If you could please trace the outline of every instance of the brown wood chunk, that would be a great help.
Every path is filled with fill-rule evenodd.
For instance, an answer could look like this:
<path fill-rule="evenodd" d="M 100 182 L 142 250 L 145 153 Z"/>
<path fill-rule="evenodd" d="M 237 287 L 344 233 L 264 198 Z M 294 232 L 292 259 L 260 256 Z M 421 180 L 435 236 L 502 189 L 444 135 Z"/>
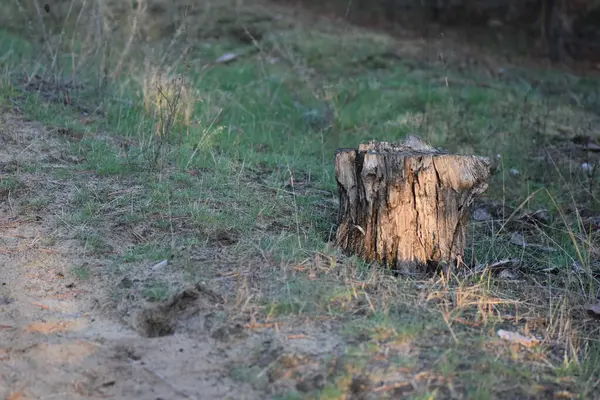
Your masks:
<path fill-rule="evenodd" d="M 489 158 L 466 155 L 453 155 L 429 146 L 416 136 L 409 135 L 401 145 L 374 141 L 360 145 L 358 149 L 339 149 L 336 154 L 335 168 L 340 200 L 336 245 L 347 252 L 361 257 L 368 261 L 378 261 L 394 269 L 413 272 L 416 267 L 453 263 L 464 254 L 466 230 L 470 206 L 474 198 L 486 190 L 490 166 Z"/>

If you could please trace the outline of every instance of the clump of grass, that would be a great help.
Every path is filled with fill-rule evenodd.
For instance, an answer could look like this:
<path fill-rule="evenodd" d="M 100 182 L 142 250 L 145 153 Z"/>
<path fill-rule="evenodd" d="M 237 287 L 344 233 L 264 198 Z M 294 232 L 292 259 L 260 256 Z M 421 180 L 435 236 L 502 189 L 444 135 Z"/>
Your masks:
<path fill-rule="evenodd" d="M 174 76 L 171 70 L 159 71 L 157 67 L 147 66 L 146 72 L 143 79 L 142 90 L 144 106 L 144 110 L 151 116 L 159 121 L 155 134 L 161 136 L 168 135 L 171 131 L 176 123 L 180 123 L 189 131 L 195 107 L 195 99 L 191 91 L 190 85 L 182 74 Z"/>
<path fill-rule="evenodd" d="M 10 193 L 18 189 L 21 185 L 19 181 L 16 177 L 12 176 L 0 176 L 0 198 L 4 198 L 10 195 Z"/>
<path fill-rule="evenodd" d="M 176 125 L 183 122 L 189 134 L 194 103 L 190 96 L 189 91 L 183 80 L 183 76 L 169 76 L 168 72 L 160 73 L 154 67 L 147 71 L 144 79 L 142 89 L 144 105 L 144 109 L 156 123 L 153 137 L 148 137 L 148 145 L 145 151 L 150 153 L 149 158 L 152 165 L 156 167 L 159 161 L 164 161 L 166 157 L 165 148 L 169 140 L 173 140 Z M 180 135 L 179 144 L 183 140 Z"/>
<path fill-rule="evenodd" d="M 87 281 L 90 277 L 90 270 L 88 265 L 86 264 L 82 264 L 82 265 L 71 267 L 71 272 L 77 279 Z"/>
<path fill-rule="evenodd" d="M 142 296 L 150 301 L 157 302 L 166 300 L 169 296 L 170 292 L 170 288 L 168 283 L 158 280 L 154 280 L 147 283 L 142 290 Z"/>
<path fill-rule="evenodd" d="M 84 251 L 92 255 L 103 255 L 108 254 L 112 252 L 112 247 L 101 234 L 93 231 L 89 232 L 85 232 L 89 230 L 82 227 L 80 232 L 76 234 L 76 238 L 80 240 L 84 245 Z"/>

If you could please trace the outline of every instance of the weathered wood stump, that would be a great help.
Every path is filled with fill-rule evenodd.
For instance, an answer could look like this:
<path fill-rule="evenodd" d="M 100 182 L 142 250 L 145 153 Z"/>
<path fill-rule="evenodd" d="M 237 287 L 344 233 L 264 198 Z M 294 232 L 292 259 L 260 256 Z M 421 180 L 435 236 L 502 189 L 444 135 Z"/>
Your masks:
<path fill-rule="evenodd" d="M 402 272 L 415 272 L 417 267 L 447 265 L 452 265 L 464 254 L 469 208 L 474 198 L 486 190 L 490 164 L 487 157 L 452 155 L 427 145 L 419 137 L 409 135 L 401 145 L 374 141 L 360 145 L 358 149 L 339 149 L 336 154 L 335 169 L 340 201 L 336 245 L 347 252 L 358 256 L 368 261 L 377 261 Z"/>

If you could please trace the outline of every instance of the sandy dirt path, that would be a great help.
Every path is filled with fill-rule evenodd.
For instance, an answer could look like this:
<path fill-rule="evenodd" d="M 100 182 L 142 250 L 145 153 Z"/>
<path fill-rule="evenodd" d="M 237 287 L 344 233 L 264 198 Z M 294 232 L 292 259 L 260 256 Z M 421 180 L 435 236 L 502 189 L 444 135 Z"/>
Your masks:
<path fill-rule="evenodd" d="M 39 173 L 23 173 L 22 183 L 27 187 L 4 193 L 0 201 L 0 398 L 9 400 L 26 399 L 94 399 L 105 398 L 128 399 L 249 399 L 262 398 L 250 387 L 229 378 L 227 349 L 204 330 L 194 330 L 156 338 L 143 337 L 130 327 L 113 318 L 103 317 L 101 299 L 106 297 L 105 288 L 97 279 L 80 280 L 73 276 L 72 266 L 88 261 L 79 244 L 57 229 L 57 220 L 61 218 L 60 206 L 46 208 L 54 211 L 38 213 L 37 218 L 24 218 L 19 206 L 21 197 L 34 194 L 41 181 L 51 182 L 53 178 Z M 0 176 L 5 176 L 26 163 L 59 164 L 65 157 L 61 143 L 43 126 L 14 115 L 3 115 L 0 133 Z M 103 269 L 102 261 L 90 260 L 91 268 Z M 59 191 L 61 182 L 54 182 Z"/>

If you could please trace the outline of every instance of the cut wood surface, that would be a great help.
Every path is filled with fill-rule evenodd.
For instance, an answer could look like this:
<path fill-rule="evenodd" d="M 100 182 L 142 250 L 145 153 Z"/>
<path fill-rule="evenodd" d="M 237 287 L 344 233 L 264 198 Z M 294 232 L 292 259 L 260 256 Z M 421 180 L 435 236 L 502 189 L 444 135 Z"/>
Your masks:
<path fill-rule="evenodd" d="M 340 199 L 336 244 L 347 252 L 361 257 L 368 261 L 376 261 L 405 272 L 414 272 L 415 267 L 454 263 L 464 254 L 466 229 L 469 215 L 469 207 L 475 197 L 486 190 L 490 164 L 487 158 L 469 155 L 453 155 L 428 145 L 416 136 L 409 135 L 403 143 L 395 144 L 374 141 L 360 145 L 358 149 L 339 149 L 336 154 L 335 169 Z"/>

